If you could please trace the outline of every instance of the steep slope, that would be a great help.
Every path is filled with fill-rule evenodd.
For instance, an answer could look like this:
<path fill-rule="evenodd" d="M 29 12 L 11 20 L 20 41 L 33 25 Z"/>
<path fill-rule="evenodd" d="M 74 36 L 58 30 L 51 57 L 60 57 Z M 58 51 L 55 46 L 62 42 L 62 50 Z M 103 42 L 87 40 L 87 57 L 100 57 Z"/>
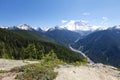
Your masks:
<path fill-rule="evenodd" d="M 118 29 L 116 29 L 112 28 L 114 29 L 109 29 L 101 31 L 98 31 L 91 34 L 80 40 L 73 45 L 74 48 L 81 50 L 87 55 L 95 62 L 100 62 L 106 64 L 112 65 L 118 67 L 120 67 L 120 30 Z"/>
<path fill-rule="evenodd" d="M 21 34 L 16 34 L 16 32 L 8 30 L 0 29 L 0 58 L 4 58 L 17 59 L 41 59 L 42 56 L 47 54 L 48 53 L 52 50 L 55 52 L 58 58 L 66 62 L 70 62 L 83 61 L 84 58 L 80 55 L 76 53 L 75 53 L 69 49 L 67 48 L 54 43 L 42 41 L 40 40 L 32 40 L 22 36 Z"/>
<path fill-rule="evenodd" d="M 62 29 L 54 28 L 56 29 L 51 29 L 46 32 L 45 35 L 59 43 L 65 45 L 67 45 L 74 42 L 74 41 L 80 37 L 82 36 L 79 34 L 80 33 L 74 32 L 66 29 Z"/>

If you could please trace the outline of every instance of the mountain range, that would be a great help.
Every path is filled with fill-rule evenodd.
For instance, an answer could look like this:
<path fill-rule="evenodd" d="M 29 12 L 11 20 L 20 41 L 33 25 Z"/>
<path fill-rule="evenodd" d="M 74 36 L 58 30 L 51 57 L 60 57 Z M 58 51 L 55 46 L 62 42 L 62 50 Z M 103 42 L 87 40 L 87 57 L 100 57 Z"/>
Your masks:
<path fill-rule="evenodd" d="M 76 21 L 74 21 L 72 20 L 72 21 L 65 23 L 63 26 L 56 26 L 52 28 L 48 28 L 48 30 L 44 30 L 39 27 L 36 28 L 36 27 L 31 27 L 30 25 L 27 25 L 27 24 L 18 25 L 18 26 L 11 26 L 10 28 L 9 26 L 0 26 L 1 28 L 8 29 L 8 30 L 14 30 L 21 33 L 22 34 L 26 35 L 26 37 L 29 37 L 29 35 L 28 34 L 32 34 L 32 35 L 35 35 L 32 37 L 31 40 L 33 37 L 35 38 L 36 37 L 37 39 L 40 39 L 40 37 L 44 37 L 44 38 L 41 38 L 41 39 L 43 39 L 43 40 L 48 40 L 48 39 L 44 39 L 44 38 L 49 38 L 49 40 L 54 41 L 63 45 L 67 46 L 68 44 L 72 43 L 75 41 L 79 38 L 80 39 L 81 37 L 85 36 L 95 31 L 95 30 L 102 30 L 98 28 L 94 28 L 94 26 L 89 26 L 89 24 L 86 22 L 81 20 L 76 20 Z M 24 34 L 24 31 L 26 34 Z M 102 28 L 103 29 L 103 28 Z M 27 33 L 26 32 L 27 32 Z"/>
<path fill-rule="evenodd" d="M 80 30 L 78 29 L 74 30 L 70 30 L 66 27 L 61 27 L 55 26 L 54 28 L 50 28 L 46 31 L 45 31 L 40 28 L 33 28 L 30 26 L 26 24 L 24 24 L 22 25 L 10 27 L 6 27 L 2 26 L 0 27 L 3 28 L 7 30 L 7 31 L 11 31 L 16 34 L 22 36 L 26 39 L 35 41 L 38 40 L 52 43 L 57 44 L 63 45 L 67 47 L 68 47 L 69 44 L 72 44 L 72 48 L 73 47 L 83 52 L 95 62 L 98 63 L 102 63 L 115 66 L 116 67 L 120 67 L 120 59 L 119 61 L 120 55 L 120 26 L 114 26 L 109 28 L 99 29 L 98 28 L 94 30 L 89 29 L 87 30 Z M 78 20 L 78 22 L 74 24 L 81 26 L 83 26 L 88 24 L 80 24 Z"/>
<path fill-rule="evenodd" d="M 1 29 L 0 27 L 0 58 L 17 59 L 36 59 L 40 60 L 44 55 L 48 54 L 51 50 L 54 51 L 54 52 L 60 60 L 64 61 L 68 63 L 79 61 L 84 61 L 84 59 L 81 55 L 76 53 L 72 51 L 68 48 L 64 46 L 58 44 L 52 41 L 48 41 L 48 40 L 46 41 L 42 39 L 43 40 L 39 39 L 35 38 L 37 37 L 33 37 L 37 34 L 33 33 L 29 32 L 29 34 L 28 31 L 20 31 L 19 33 L 19 30 L 11 30 Z M 27 34 L 28 35 L 30 36 L 28 38 Z M 49 38 L 45 38 L 43 39 L 47 39 Z M 43 37 L 38 36 L 41 38 Z"/>
<path fill-rule="evenodd" d="M 40 39 L 40 38 L 44 40 L 50 41 L 50 40 L 61 44 L 66 46 L 70 43 L 72 43 L 78 38 L 82 36 L 78 33 L 74 31 L 71 31 L 65 28 L 61 28 L 57 26 L 53 28 L 50 28 L 46 31 L 45 31 L 40 28 L 35 28 L 37 29 L 30 27 L 32 26 L 30 26 L 26 24 L 22 24 L 24 25 L 9 27 L 0 27 L 2 28 L 15 31 L 18 33 L 20 33 L 29 38 L 30 35 L 34 35 L 30 38 L 32 39 L 35 38 L 33 39 L 37 38 L 35 39 Z"/>
<path fill-rule="evenodd" d="M 87 21 L 84 21 L 84 20 L 71 20 L 64 23 L 62 25 L 59 26 L 59 29 L 61 28 L 61 29 L 64 28 L 64 29 L 67 29 L 72 31 L 95 31 L 95 30 L 104 30 L 104 29 L 109 28 L 105 26 L 96 26 L 96 25 L 91 25 Z M 40 28 L 40 27 L 32 27 L 30 25 L 27 25 L 27 24 L 22 24 L 17 26 L 0 26 L 1 28 L 10 28 L 10 29 L 15 29 L 16 27 L 17 29 L 22 29 L 22 30 L 33 30 L 34 29 L 34 30 L 39 30 L 39 29 L 44 31 L 48 31 L 48 30 L 51 29 L 46 27 L 46 28 L 45 27 L 43 28 L 43 27 Z M 52 29 L 54 29 L 53 27 Z M 55 26 L 56 27 L 56 26 Z M 41 29 L 42 28 L 42 29 Z"/>

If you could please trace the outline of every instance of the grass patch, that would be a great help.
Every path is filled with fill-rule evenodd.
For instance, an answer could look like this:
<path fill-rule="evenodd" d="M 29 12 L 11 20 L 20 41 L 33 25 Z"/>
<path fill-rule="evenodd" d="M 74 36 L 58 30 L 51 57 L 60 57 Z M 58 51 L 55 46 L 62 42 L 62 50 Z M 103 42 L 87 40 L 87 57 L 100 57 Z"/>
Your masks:
<path fill-rule="evenodd" d="M 6 73 L 10 71 L 4 70 L 0 70 L 0 73 Z"/>

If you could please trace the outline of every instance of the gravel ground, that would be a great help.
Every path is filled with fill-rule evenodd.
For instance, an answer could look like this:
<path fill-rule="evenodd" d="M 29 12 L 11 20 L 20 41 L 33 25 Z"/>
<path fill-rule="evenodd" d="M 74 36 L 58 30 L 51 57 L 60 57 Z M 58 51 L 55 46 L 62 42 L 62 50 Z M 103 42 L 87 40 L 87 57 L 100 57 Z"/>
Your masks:
<path fill-rule="evenodd" d="M 58 75 L 55 80 L 120 80 L 120 71 L 117 70 L 117 68 L 111 66 L 107 66 L 102 64 L 87 64 L 89 65 L 80 66 L 64 65 L 60 65 L 60 67 L 56 68 L 55 69 L 56 72 L 58 72 Z M 18 60 L 14 60 L 0 59 L 0 70 L 9 70 L 14 67 L 19 66 L 21 66 L 29 64 L 38 63 L 37 61 L 26 61 Z M 18 73 L 14 72 L 9 72 L 7 73 L 0 73 L 0 80 L 16 80 L 14 79 L 15 77 Z"/>
<path fill-rule="evenodd" d="M 14 60 L 4 59 L 0 59 L 0 70 L 9 70 L 14 67 L 19 66 L 21 66 L 29 64 L 38 63 L 37 61 L 28 61 L 18 60 Z"/>
<path fill-rule="evenodd" d="M 108 66 L 100 64 L 91 64 L 93 65 L 79 66 L 74 67 L 76 66 L 68 66 L 70 65 L 66 66 L 60 66 L 60 68 L 56 68 L 55 71 L 58 72 L 58 76 L 57 77 L 55 80 L 120 80 L 120 72 L 116 70 L 118 69 L 111 66 Z"/>

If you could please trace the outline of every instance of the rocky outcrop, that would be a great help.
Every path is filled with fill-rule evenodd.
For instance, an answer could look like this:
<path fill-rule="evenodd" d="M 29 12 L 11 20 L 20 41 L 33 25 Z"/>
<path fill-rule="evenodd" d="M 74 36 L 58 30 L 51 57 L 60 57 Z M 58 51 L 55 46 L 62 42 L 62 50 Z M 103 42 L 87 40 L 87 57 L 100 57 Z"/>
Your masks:
<path fill-rule="evenodd" d="M 87 64 L 89 65 L 79 66 L 69 66 L 71 65 L 64 66 L 60 66 L 60 68 L 57 68 L 54 70 L 58 72 L 58 75 L 55 80 L 120 80 L 120 71 L 118 71 L 118 69 L 114 67 L 101 64 Z"/>

